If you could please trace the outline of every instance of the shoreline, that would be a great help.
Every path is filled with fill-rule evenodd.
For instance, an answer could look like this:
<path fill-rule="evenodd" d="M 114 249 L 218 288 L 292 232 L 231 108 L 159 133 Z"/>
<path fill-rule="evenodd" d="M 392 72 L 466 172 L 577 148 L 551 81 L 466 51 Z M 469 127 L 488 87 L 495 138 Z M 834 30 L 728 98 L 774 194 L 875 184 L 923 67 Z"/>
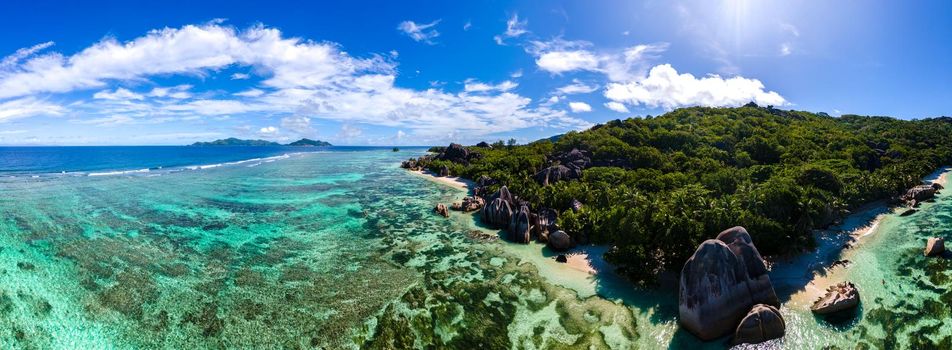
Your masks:
<path fill-rule="evenodd" d="M 867 241 L 878 234 L 883 220 L 901 212 L 905 207 L 901 205 L 890 205 L 884 199 L 864 205 L 842 219 L 842 223 L 822 230 L 815 230 L 814 235 L 818 246 L 812 251 L 802 253 L 773 263 L 769 273 L 776 290 L 784 303 L 809 308 L 813 301 L 824 294 L 827 287 L 839 279 L 836 279 L 852 266 L 851 257 L 865 249 Z M 946 188 L 952 167 L 944 166 L 931 173 L 921 180 L 922 184 L 930 184 L 937 183 Z"/>
<path fill-rule="evenodd" d="M 475 188 L 475 182 L 461 177 L 446 176 L 444 177 L 432 172 L 428 170 L 407 170 L 408 172 L 426 179 L 430 181 L 448 186 L 462 190 L 465 190 L 471 193 Z"/>

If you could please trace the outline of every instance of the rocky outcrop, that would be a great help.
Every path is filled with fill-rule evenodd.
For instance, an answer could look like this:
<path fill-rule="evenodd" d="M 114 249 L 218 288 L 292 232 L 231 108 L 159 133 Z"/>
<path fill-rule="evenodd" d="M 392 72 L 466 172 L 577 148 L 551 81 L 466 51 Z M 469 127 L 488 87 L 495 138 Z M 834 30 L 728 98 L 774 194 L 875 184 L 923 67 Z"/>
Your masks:
<path fill-rule="evenodd" d="M 440 169 L 439 176 L 444 177 L 446 177 L 450 175 L 449 168 L 445 165 L 443 165 Z"/>
<path fill-rule="evenodd" d="M 582 172 L 581 168 L 572 168 L 562 165 L 554 165 L 549 167 L 548 167 L 535 174 L 533 178 L 543 186 L 547 186 L 556 182 L 577 179 L 582 176 Z"/>
<path fill-rule="evenodd" d="M 733 342 L 735 344 L 752 344 L 761 343 L 769 340 L 783 337 L 785 333 L 785 322 L 778 309 L 773 306 L 764 304 L 757 304 L 751 309 L 738 325 L 735 331 Z"/>
<path fill-rule="evenodd" d="M 477 143 L 476 146 L 476 147 L 485 148 L 492 148 L 492 146 L 488 143 L 484 141 Z"/>
<path fill-rule="evenodd" d="M 434 209 L 435 212 L 444 217 L 448 217 L 449 216 L 447 208 L 444 204 L 440 203 L 438 203 Z"/>
<path fill-rule="evenodd" d="M 591 163 L 590 153 L 586 151 L 582 151 L 577 149 L 573 149 L 572 151 L 559 155 L 555 159 L 559 161 L 560 164 L 570 168 L 576 168 L 580 170 L 589 167 Z"/>
<path fill-rule="evenodd" d="M 908 190 L 902 197 L 903 200 L 909 202 L 914 201 L 918 203 L 928 200 L 933 198 L 935 194 L 937 189 L 931 185 L 920 185 L 912 188 Z"/>
<path fill-rule="evenodd" d="M 510 240 L 514 242 L 526 244 L 530 242 L 531 238 L 531 234 L 530 211 L 527 205 L 521 205 L 518 211 L 512 215 L 508 229 Z"/>
<path fill-rule="evenodd" d="M 734 227 L 720 233 L 717 237 L 703 242 L 685 264 L 681 272 L 679 298 L 679 321 L 683 327 L 702 340 L 709 340 L 730 334 L 755 304 L 765 304 L 779 307 L 780 304 L 767 273 L 766 265 L 753 243 L 747 231 L 742 227 Z"/>
<path fill-rule="evenodd" d="M 944 189 L 944 185 L 943 187 L 940 183 L 937 182 L 935 182 L 931 184 L 931 186 L 934 190 L 938 191 Z"/>
<path fill-rule="evenodd" d="M 481 197 L 475 196 L 472 197 L 468 196 L 463 198 L 461 202 L 451 204 L 451 210 L 469 212 L 478 210 L 484 206 L 485 202 Z"/>
<path fill-rule="evenodd" d="M 536 236 L 537 240 L 543 243 L 547 242 L 549 233 L 553 232 L 558 229 L 556 224 L 558 216 L 558 212 L 552 209 L 541 209 L 538 213 L 533 215 L 533 234 Z"/>
<path fill-rule="evenodd" d="M 467 164 L 471 156 L 471 154 L 468 149 L 467 149 L 461 145 L 455 143 L 451 143 L 448 147 L 444 148 L 441 153 L 436 156 L 436 159 L 451 161 L 451 162 Z"/>
<path fill-rule="evenodd" d="M 513 214 L 513 199 L 506 186 L 503 186 L 487 200 L 487 204 L 483 207 L 480 214 L 482 221 L 488 225 L 499 228 L 508 225 Z"/>
<path fill-rule="evenodd" d="M 560 263 L 567 263 L 567 256 L 563 254 L 561 254 L 557 256 L 555 260 Z"/>
<path fill-rule="evenodd" d="M 565 232 L 561 230 L 557 230 L 549 234 L 548 240 L 547 244 L 550 249 L 557 252 L 563 252 L 569 250 L 573 245 L 572 238 Z"/>
<path fill-rule="evenodd" d="M 854 308 L 860 303 L 860 295 L 854 284 L 850 282 L 843 282 L 829 287 L 825 295 L 816 300 L 811 308 L 811 312 L 821 315 L 830 314 Z"/>
<path fill-rule="evenodd" d="M 944 239 L 939 237 L 932 237 L 928 238 L 924 253 L 925 256 L 935 256 L 943 254 L 945 250 L 944 245 Z"/>

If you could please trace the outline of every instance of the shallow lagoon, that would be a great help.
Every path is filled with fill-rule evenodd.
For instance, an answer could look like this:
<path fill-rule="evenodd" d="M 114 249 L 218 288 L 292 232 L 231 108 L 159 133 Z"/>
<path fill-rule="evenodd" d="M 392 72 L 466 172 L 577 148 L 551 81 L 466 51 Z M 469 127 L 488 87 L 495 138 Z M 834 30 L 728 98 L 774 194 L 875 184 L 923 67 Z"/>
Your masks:
<path fill-rule="evenodd" d="M 464 193 L 399 170 L 398 162 L 423 151 L 377 151 L 292 154 L 286 159 L 156 174 L 125 174 L 99 177 L 63 176 L 0 178 L 0 291 L 0 348 L 218 348 L 222 347 L 371 348 L 449 347 L 454 348 L 724 348 L 724 341 L 700 344 L 676 327 L 676 293 L 668 290 L 636 291 L 595 258 L 596 276 L 556 263 L 541 245 L 518 246 L 502 242 L 481 242 L 468 238 L 467 232 L 477 228 L 473 216 L 454 212 L 449 221 L 431 213 L 435 202 L 450 203 Z M 952 233 L 952 203 L 944 195 L 911 217 L 888 216 L 858 247 L 844 253 L 854 264 L 831 271 L 829 278 L 854 280 L 863 294 L 862 311 L 856 317 L 832 323 L 815 318 L 806 311 L 810 287 L 791 285 L 782 311 L 789 325 L 786 339 L 760 346 L 810 350 L 830 345 L 851 349 L 858 341 L 875 348 L 915 347 L 914 341 L 949 342 L 952 326 L 949 260 L 922 258 L 923 237 Z"/>

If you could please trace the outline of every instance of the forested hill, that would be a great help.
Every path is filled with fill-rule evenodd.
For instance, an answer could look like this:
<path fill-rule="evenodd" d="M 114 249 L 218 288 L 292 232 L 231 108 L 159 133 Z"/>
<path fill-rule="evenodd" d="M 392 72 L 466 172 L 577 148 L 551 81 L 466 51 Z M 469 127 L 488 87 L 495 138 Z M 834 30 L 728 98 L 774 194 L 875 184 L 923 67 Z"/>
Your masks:
<path fill-rule="evenodd" d="M 606 257 L 619 266 L 636 281 L 650 282 L 660 269 L 679 269 L 700 242 L 731 226 L 742 225 L 748 229 L 761 252 L 767 255 L 793 253 L 814 245 L 810 229 L 828 225 L 851 209 L 874 200 L 893 198 L 942 165 L 952 164 L 952 120 L 945 118 L 908 121 L 891 118 L 845 115 L 841 117 L 760 107 L 752 104 L 737 108 L 688 108 L 675 110 L 661 116 L 612 121 L 581 132 L 569 132 L 556 141 L 543 140 L 526 145 L 506 146 L 501 143 L 467 148 L 473 155 L 463 161 L 432 159 L 421 165 L 439 172 L 445 165 L 449 173 L 475 179 L 485 175 L 495 180 L 482 194 L 506 184 L 513 194 L 528 202 L 534 211 L 551 207 L 559 212 L 558 223 L 575 241 L 614 245 Z M 584 205 L 578 212 L 569 209 L 574 198 Z"/>

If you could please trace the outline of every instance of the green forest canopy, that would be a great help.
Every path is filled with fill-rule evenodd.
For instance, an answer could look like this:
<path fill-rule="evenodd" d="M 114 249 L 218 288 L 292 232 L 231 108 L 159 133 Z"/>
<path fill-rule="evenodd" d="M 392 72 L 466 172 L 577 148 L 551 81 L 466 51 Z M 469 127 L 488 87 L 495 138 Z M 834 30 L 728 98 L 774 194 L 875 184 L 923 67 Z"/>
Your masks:
<path fill-rule="evenodd" d="M 475 179 L 487 175 L 503 184 L 537 210 L 543 207 L 559 210 L 559 225 L 578 241 L 613 245 L 605 257 L 638 283 L 651 283 L 663 269 L 679 269 L 700 242 L 729 227 L 739 225 L 747 227 L 760 251 L 766 255 L 792 254 L 814 246 L 811 229 L 828 225 L 845 211 L 875 200 L 893 198 L 942 165 L 952 164 L 952 118 L 914 120 L 848 115 L 833 117 L 826 114 L 782 110 L 750 104 L 739 108 L 682 108 L 660 116 L 611 121 L 582 132 L 570 132 L 554 141 L 548 139 L 517 146 L 498 142 L 491 148 L 469 147 L 481 155 L 467 165 L 434 159 L 426 166 L 435 171 L 446 165 L 452 174 Z M 531 177 L 551 164 L 552 156 L 575 149 L 590 151 L 594 166 L 584 170 L 579 180 L 562 181 L 543 187 Z M 578 199 L 586 206 L 577 213 L 568 209 L 572 199 Z M 623 166 L 596 166 L 600 164 L 619 164 Z"/>

